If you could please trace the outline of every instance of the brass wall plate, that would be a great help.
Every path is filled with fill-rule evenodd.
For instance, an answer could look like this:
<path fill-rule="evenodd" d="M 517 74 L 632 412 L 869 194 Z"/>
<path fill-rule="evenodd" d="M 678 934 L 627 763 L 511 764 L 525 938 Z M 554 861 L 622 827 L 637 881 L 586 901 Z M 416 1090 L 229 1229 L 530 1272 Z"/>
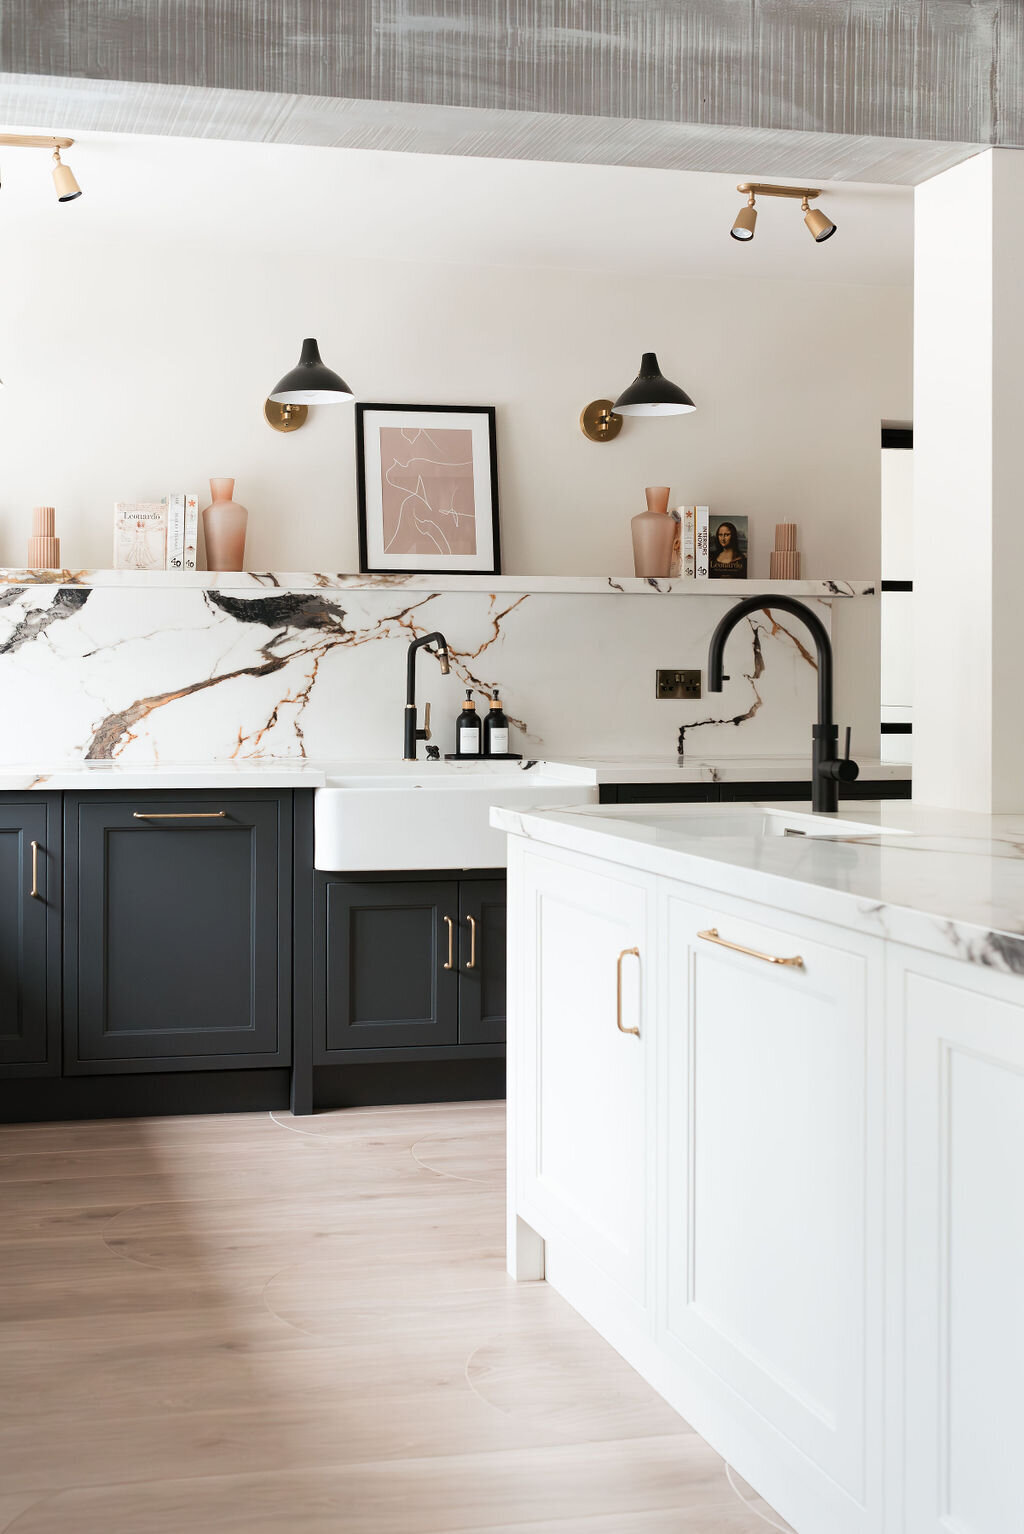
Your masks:
<path fill-rule="evenodd" d="M 580 428 L 590 441 L 603 442 L 614 440 L 621 430 L 623 417 L 614 413 L 612 409 L 613 402 L 609 399 L 599 399 L 587 404 L 580 416 Z"/>
<path fill-rule="evenodd" d="M 301 427 L 307 419 L 308 409 L 306 405 L 285 404 L 267 399 L 264 405 L 264 416 L 269 425 L 279 432 L 291 432 Z"/>

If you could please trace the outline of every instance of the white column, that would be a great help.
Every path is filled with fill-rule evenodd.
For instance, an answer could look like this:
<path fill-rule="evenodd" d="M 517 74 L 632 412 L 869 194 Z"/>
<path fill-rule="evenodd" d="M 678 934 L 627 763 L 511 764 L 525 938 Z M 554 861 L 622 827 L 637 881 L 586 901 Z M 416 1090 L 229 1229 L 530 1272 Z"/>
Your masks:
<path fill-rule="evenodd" d="M 1024 634 L 1024 494 L 1021 471 L 1024 426 L 1024 151 L 997 149 L 984 152 L 917 188 L 915 219 L 914 586 L 914 798 L 925 804 L 986 812 L 1024 811 L 1024 687 L 1017 657 Z"/>

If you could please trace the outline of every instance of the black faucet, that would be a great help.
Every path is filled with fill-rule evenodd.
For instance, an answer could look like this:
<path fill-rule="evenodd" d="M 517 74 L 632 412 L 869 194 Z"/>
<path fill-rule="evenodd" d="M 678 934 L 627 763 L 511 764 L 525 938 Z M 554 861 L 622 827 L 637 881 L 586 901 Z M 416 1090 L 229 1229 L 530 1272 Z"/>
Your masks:
<path fill-rule="evenodd" d="M 418 728 L 415 695 L 416 653 L 421 648 L 436 642 L 438 646 L 438 656 L 442 674 L 448 674 L 450 667 L 449 649 L 444 637 L 438 630 L 411 641 L 408 649 L 407 670 L 407 697 L 404 720 L 404 760 L 413 761 L 417 759 L 417 740 L 430 741 L 430 703 L 425 704 L 424 728 Z"/>
<path fill-rule="evenodd" d="M 756 595 L 741 600 L 724 615 L 711 637 L 708 659 L 708 691 L 721 692 L 724 679 L 723 664 L 725 642 L 737 623 L 753 612 L 766 609 L 780 609 L 796 616 L 804 623 L 813 638 L 817 650 L 818 720 L 812 731 L 812 810 L 816 813 L 834 813 L 838 811 L 839 783 L 853 781 L 859 776 L 859 767 L 850 757 L 850 728 L 846 730 L 845 757 L 837 756 L 838 729 L 833 718 L 833 650 L 828 632 L 817 615 L 805 604 L 793 598 L 780 595 Z"/>

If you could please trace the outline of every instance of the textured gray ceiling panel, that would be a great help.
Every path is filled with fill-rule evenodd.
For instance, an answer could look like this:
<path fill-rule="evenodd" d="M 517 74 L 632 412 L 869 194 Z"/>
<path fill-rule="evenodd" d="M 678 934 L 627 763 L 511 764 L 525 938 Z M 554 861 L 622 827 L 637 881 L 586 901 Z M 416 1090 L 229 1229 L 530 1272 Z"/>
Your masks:
<path fill-rule="evenodd" d="M 7 125 L 76 133 L 105 131 L 529 160 L 539 160 L 734 173 L 739 177 L 788 177 L 914 185 L 976 152 L 978 145 L 906 139 L 650 122 L 604 118 L 346 100 L 218 89 L 63 79 L 33 75 L 0 75 L 0 120 Z"/>
<path fill-rule="evenodd" d="M 672 164 L 671 135 L 655 130 L 699 127 L 976 145 L 1024 145 L 1024 0 L 598 0 L 0 0 L 0 70 L 14 75 L 256 93 L 267 101 L 310 99 L 306 119 L 325 116 L 328 102 L 350 111 L 358 103 L 484 112 L 492 147 L 463 152 L 562 157 L 559 144 L 570 119 L 610 125 L 606 136 L 590 125 L 580 138 L 629 163 Z M 433 127 L 428 117 L 421 132 L 445 145 L 452 129 Z M 639 159 L 643 125 L 650 125 L 650 159 Z M 531 149 L 517 148 L 516 114 Z M 505 132 L 513 148 L 493 148 Z M 582 148 L 569 158 L 594 158 Z"/>

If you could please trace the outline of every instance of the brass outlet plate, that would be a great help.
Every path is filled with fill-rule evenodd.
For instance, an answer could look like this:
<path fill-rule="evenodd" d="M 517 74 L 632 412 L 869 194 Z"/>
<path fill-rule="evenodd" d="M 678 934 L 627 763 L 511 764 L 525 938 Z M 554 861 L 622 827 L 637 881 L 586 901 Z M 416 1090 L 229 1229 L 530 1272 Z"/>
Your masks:
<path fill-rule="evenodd" d="M 308 413 L 308 405 L 289 405 L 267 399 L 264 405 L 264 416 L 269 425 L 279 432 L 291 432 L 302 426 L 306 420 Z"/>
<path fill-rule="evenodd" d="M 675 701 L 700 699 L 702 695 L 702 672 L 698 669 L 658 669 L 656 673 L 656 697 Z"/>
<path fill-rule="evenodd" d="M 598 399 L 587 405 L 580 414 L 580 425 L 584 435 L 591 441 L 604 442 L 614 440 L 622 429 L 623 417 L 614 413 L 612 409 L 613 401 L 609 399 Z"/>

